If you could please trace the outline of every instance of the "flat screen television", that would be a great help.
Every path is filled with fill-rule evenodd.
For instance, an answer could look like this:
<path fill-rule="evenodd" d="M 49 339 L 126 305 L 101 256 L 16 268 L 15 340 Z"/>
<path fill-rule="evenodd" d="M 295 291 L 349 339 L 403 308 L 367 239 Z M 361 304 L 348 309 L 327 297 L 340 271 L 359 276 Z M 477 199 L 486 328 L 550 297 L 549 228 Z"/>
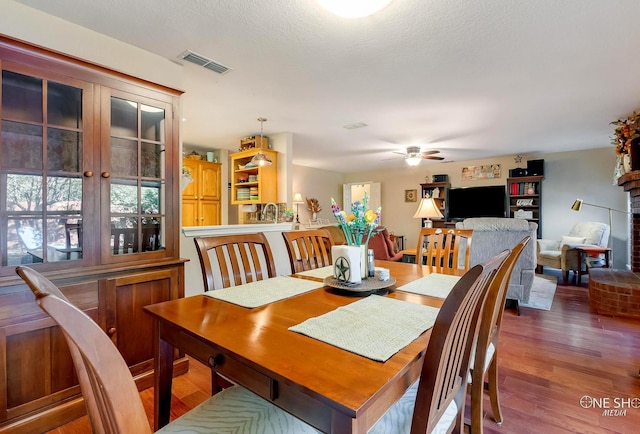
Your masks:
<path fill-rule="evenodd" d="M 505 186 L 499 185 L 497 186 L 485 186 L 449 189 L 448 194 L 448 205 L 449 211 L 448 216 L 450 220 L 462 220 L 466 218 L 479 217 L 506 217 L 506 191 Z"/>

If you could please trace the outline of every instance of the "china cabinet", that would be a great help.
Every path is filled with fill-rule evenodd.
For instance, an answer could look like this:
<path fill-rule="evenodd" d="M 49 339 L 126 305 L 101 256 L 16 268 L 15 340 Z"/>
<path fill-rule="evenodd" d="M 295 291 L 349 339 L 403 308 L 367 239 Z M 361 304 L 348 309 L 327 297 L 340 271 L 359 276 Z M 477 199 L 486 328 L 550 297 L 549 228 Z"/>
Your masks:
<path fill-rule="evenodd" d="M 233 173 L 231 187 L 231 203 L 240 205 L 277 202 L 277 152 L 272 150 L 255 148 L 257 149 L 249 149 L 236 153 L 230 155 L 232 171 Z M 273 164 L 261 166 L 251 164 L 252 158 L 260 152 L 267 156 Z"/>
<path fill-rule="evenodd" d="M 58 284 L 68 298 L 96 321 L 123 354 L 141 389 L 152 385 L 152 322 L 142 310 L 143 305 L 184 296 L 184 272 L 178 249 L 179 221 L 179 171 L 178 132 L 179 92 L 12 39 L 0 36 L 0 180 L 0 414 L 0 432 L 44 432 L 85 413 L 71 359 L 60 331 L 38 307 L 31 292 L 15 274 L 16 265 L 30 265 Z M 177 372 L 187 369 L 186 359 L 176 357 Z"/>
<path fill-rule="evenodd" d="M 185 189 L 182 193 L 182 226 L 200 226 L 219 225 L 221 221 L 221 164 L 194 159 L 186 158 L 183 161 L 183 166 L 191 171 L 191 176 L 193 180 Z"/>

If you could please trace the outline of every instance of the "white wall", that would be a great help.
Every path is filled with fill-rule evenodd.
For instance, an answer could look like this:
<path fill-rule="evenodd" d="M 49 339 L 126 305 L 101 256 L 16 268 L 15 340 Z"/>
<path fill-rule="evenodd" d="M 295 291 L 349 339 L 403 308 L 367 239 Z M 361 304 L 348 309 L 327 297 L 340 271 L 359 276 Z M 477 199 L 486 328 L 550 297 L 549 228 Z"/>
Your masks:
<path fill-rule="evenodd" d="M 162 57 L 77 25 L 23 5 L 11 0 L 0 0 L 0 33 L 28 42 L 86 60 L 137 77 L 153 82 L 180 89 L 182 85 L 182 66 Z"/>
<path fill-rule="evenodd" d="M 333 198 L 338 204 L 342 205 L 342 185 L 345 181 L 345 175 L 341 173 L 315 169 L 297 165 L 293 165 L 293 170 L 292 183 L 293 193 L 301 193 L 303 199 L 308 198 L 317 198 L 322 209 L 318 217 L 334 222 L 334 218 L 331 209 L 331 204 L 330 199 Z M 307 204 L 299 204 L 300 223 L 308 222 L 311 217 L 311 212 L 307 210 Z M 295 204 L 292 208 L 296 210 Z"/>

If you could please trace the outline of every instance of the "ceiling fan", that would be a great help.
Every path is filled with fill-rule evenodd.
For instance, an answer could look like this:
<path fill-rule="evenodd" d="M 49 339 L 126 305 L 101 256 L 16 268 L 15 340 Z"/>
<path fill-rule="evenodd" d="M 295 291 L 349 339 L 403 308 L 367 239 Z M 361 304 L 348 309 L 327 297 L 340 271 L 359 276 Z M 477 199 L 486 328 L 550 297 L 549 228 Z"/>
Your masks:
<path fill-rule="evenodd" d="M 434 156 L 434 154 L 437 154 L 441 151 L 433 150 L 421 152 L 420 148 L 416 146 L 410 146 L 406 148 L 406 153 L 398 152 L 394 152 L 405 156 L 405 160 L 409 166 L 417 166 L 423 159 L 428 160 L 444 160 L 444 157 Z"/>

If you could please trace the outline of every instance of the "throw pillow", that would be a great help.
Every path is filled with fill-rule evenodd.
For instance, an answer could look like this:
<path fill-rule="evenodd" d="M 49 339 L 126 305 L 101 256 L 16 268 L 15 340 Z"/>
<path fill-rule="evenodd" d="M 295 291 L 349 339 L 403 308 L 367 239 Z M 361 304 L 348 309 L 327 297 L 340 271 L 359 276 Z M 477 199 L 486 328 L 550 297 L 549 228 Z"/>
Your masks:
<path fill-rule="evenodd" d="M 580 237 L 562 236 L 560 248 L 561 246 L 561 250 L 563 245 L 568 244 L 584 244 L 586 240 L 586 237 Z"/>

